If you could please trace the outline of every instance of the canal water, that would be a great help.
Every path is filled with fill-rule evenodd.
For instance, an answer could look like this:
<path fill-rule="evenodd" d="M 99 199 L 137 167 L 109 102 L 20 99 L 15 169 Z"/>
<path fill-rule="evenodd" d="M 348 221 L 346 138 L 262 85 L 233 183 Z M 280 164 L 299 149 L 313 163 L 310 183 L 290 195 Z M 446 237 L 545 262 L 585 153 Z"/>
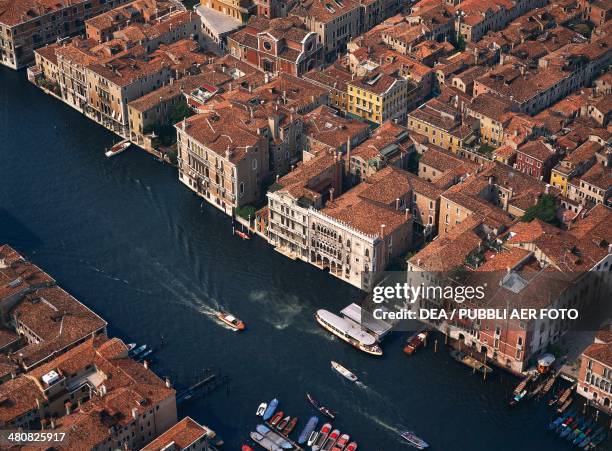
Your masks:
<path fill-rule="evenodd" d="M 515 380 L 499 373 L 484 382 L 467 368 L 450 359 L 443 347 L 435 354 L 431 345 L 408 359 L 401 351 L 405 336 L 398 334 L 384 342 L 384 358 L 369 357 L 333 338 L 317 326 L 312 316 L 318 307 L 336 311 L 360 296 L 359 291 L 304 263 L 289 260 L 258 239 L 245 242 L 231 235 L 231 220 L 212 207 L 207 206 L 178 182 L 176 170 L 133 148 L 110 160 L 103 153 L 117 138 L 67 106 L 39 91 L 27 82 L 26 75 L 0 68 L 0 242 L 8 242 L 53 275 L 62 286 L 109 322 L 109 334 L 158 347 L 154 369 L 162 376 L 169 376 L 175 385 L 186 386 L 198 380 L 205 368 L 214 368 L 229 378 L 229 384 L 203 399 L 180 405 L 179 416 L 188 415 L 220 432 L 227 444 L 226 450 L 238 450 L 257 423 L 255 412 L 260 402 L 279 397 L 282 411 L 301 418 L 297 431 L 313 413 L 304 397 L 307 391 L 339 413 L 335 426 L 351 435 L 362 450 L 389 451 L 412 449 L 398 438 L 399 430 L 413 430 L 429 442 L 434 450 L 547 450 L 570 449 L 567 444 L 546 432 L 545 425 L 553 415 L 543 403 L 532 403 L 511 411 L 506 405 Z M 247 322 L 247 331 L 237 334 L 221 326 L 209 314 L 216 308 L 226 309 Z M 329 369 L 332 358 L 353 370 L 366 386 L 351 385 Z"/>

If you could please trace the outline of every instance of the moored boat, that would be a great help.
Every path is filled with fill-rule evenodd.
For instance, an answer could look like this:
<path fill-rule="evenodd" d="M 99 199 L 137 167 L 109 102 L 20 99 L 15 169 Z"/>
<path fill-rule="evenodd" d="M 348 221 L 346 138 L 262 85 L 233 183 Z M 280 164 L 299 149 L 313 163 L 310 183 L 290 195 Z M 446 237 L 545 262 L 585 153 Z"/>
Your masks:
<path fill-rule="evenodd" d="M 451 350 L 450 353 L 451 357 L 452 357 L 459 362 L 464 364 L 477 371 L 487 374 L 493 372 L 493 369 L 484 363 L 479 361 L 473 357 L 466 354 L 460 351 L 455 350 Z"/>
<path fill-rule="evenodd" d="M 241 451 L 254 451 L 252 447 L 248 445 L 244 444 L 241 448 Z"/>
<path fill-rule="evenodd" d="M 310 438 L 314 432 L 319 420 L 318 416 L 312 416 L 308 421 L 306 425 L 299 436 L 298 440 L 298 444 L 303 444 L 310 440 Z"/>
<path fill-rule="evenodd" d="M 122 152 L 128 148 L 131 144 L 132 143 L 128 140 L 124 140 L 112 146 L 109 150 L 105 152 L 105 157 L 109 158 L 118 154 Z"/>
<path fill-rule="evenodd" d="M 147 346 L 145 343 L 137 348 L 131 350 L 128 354 L 130 357 L 134 357 L 139 355 L 146 351 L 147 347 Z"/>
<path fill-rule="evenodd" d="M 328 438 L 324 444 L 323 443 L 322 451 L 330 451 L 337 441 L 340 436 L 340 432 L 338 429 L 334 429 L 330 434 Z"/>
<path fill-rule="evenodd" d="M 332 369 L 344 377 L 348 380 L 352 382 L 356 382 L 359 378 L 353 373 L 349 370 L 340 364 L 334 361 L 331 361 L 331 365 Z"/>
<path fill-rule="evenodd" d="M 408 355 L 412 355 L 419 347 L 423 346 L 427 336 L 427 332 L 423 332 L 417 333 L 411 336 L 407 341 L 407 344 L 402 351 Z"/>
<path fill-rule="evenodd" d="M 331 451 L 343 451 L 348 443 L 350 436 L 347 434 L 342 434 L 334 446 Z"/>
<path fill-rule="evenodd" d="M 271 425 L 275 427 L 276 427 L 281 420 L 282 420 L 283 416 L 284 413 L 281 411 L 279 411 L 272 417 L 269 423 Z"/>
<path fill-rule="evenodd" d="M 356 323 L 348 319 L 340 317 L 324 309 L 320 309 L 315 313 L 315 318 L 321 326 L 330 332 L 358 349 L 371 355 L 379 356 L 383 354 L 382 350 L 379 346 L 375 336 L 365 331 Z"/>
<path fill-rule="evenodd" d="M 263 416 L 267 408 L 268 404 L 266 403 L 261 403 L 258 408 L 256 412 L 256 416 Z"/>
<path fill-rule="evenodd" d="M 241 238 L 245 240 L 249 240 L 250 238 L 250 236 L 246 233 L 240 230 L 235 230 L 234 233 Z"/>
<path fill-rule="evenodd" d="M 324 424 L 319 432 L 317 437 L 315 441 L 312 445 L 312 451 L 316 451 L 320 450 L 323 445 L 326 441 L 329 436 L 332 426 L 330 423 L 325 423 L 327 424 Z"/>
<path fill-rule="evenodd" d="M 317 431 L 312 431 L 306 443 L 307 443 L 307 446 L 312 446 L 315 442 L 319 435 L 319 432 Z"/>
<path fill-rule="evenodd" d="M 242 321 L 230 314 L 226 312 L 219 312 L 215 315 L 219 320 L 233 329 L 239 331 L 245 330 L 245 325 Z"/>
<path fill-rule="evenodd" d="M 135 343 L 130 343 L 126 345 L 127 349 L 128 349 L 128 353 L 129 353 L 135 348 L 137 344 Z"/>
<path fill-rule="evenodd" d="M 268 405 L 262 417 L 264 421 L 266 421 L 271 418 L 275 411 L 278 406 L 279 401 L 275 398 Z"/>
<path fill-rule="evenodd" d="M 293 430 L 297 424 L 298 420 L 298 418 L 297 417 L 293 417 L 289 422 L 283 429 L 283 434 L 286 436 L 288 436 Z"/>
<path fill-rule="evenodd" d="M 358 447 L 358 444 L 356 442 L 352 442 L 346 447 L 346 451 L 356 451 Z"/>
<path fill-rule="evenodd" d="M 291 419 L 291 417 L 289 416 L 285 416 L 281 421 L 280 420 L 276 426 L 278 430 L 282 431 L 288 424 Z"/>
<path fill-rule="evenodd" d="M 423 440 L 411 431 L 401 432 L 400 436 L 409 443 L 416 448 L 422 450 L 429 447 L 429 444 Z"/>
<path fill-rule="evenodd" d="M 562 413 L 570 406 L 573 401 L 573 399 L 572 398 L 568 398 L 557 410 L 558 413 Z"/>

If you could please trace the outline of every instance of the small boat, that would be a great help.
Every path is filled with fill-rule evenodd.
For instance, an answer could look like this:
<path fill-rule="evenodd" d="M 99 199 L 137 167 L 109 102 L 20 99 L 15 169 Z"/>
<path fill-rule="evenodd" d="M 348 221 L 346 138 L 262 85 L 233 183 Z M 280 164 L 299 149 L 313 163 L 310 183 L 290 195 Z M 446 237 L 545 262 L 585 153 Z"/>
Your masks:
<path fill-rule="evenodd" d="M 512 407 L 516 405 L 522 400 L 523 400 L 526 394 L 527 394 L 527 390 L 523 390 L 519 393 L 515 394 L 511 400 L 510 399 L 509 405 Z"/>
<path fill-rule="evenodd" d="M 145 344 L 143 345 L 142 345 L 137 348 L 130 351 L 129 354 L 132 357 L 134 357 L 146 351 L 147 347 L 147 345 Z"/>
<path fill-rule="evenodd" d="M 241 331 L 245 329 L 245 324 L 240 320 L 228 313 L 224 312 L 218 312 L 216 315 L 217 318 L 224 323 L 229 326 L 234 330 Z"/>
<path fill-rule="evenodd" d="M 479 372 L 487 374 L 493 372 L 492 368 L 482 362 L 479 361 L 473 357 L 466 354 L 460 351 L 456 350 L 451 350 L 450 353 L 451 357 L 452 357 L 459 362 Z"/>
<path fill-rule="evenodd" d="M 326 441 L 329 436 L 332 426 L 329 422 L 323 425 L 323 426 L 318 434 L 318 435 L 315 441 L 312 446 L 312 451 L 316 451 L 320 450 L 323 445 Z"/>
<path fill-rule="evenodd" d="M 417 436 L 417 435 L 410 431 L 405 431 L 407 432 L 402 432 L 400 435 L 403 439 L 410 443 L 411 445 L 420 450 L 422 450 L 429 447 L 429 444 Z"/>
<path fill-rule="evenodd" d="M 346 451 L 356 451 L 358 447 L 357 443 L 356 442 L 352 442 L 346 447 Z"/>
<path fill-rule="evenodd" d="M 256 416 L 263 416 L 265 412 L 267 409 L 268 404 L 266 403 L 261 403 L 258 408 L 256 412 Z"/>
<path fill-rule="evenodd" d="M 586 420 L 584 418 L 580 418 L 569 426 L 562 430 L 561 434 L 560 432 L 560 437 L 563 438 L 568 436 L 574 429 L 579 428 L 583 425 Z"/>
<path fill-rule="evenodd" d="M 548 430 L 553 430 L 557 428 L 564 421 L 569 417 L 574 415 L 576 411 L 572 410 L 560 416 L 551 422 L 548 426 Z"/>
<path fill-rule="evenodd" d="M 298 417 L 293 417 L 289 422 L 283 429 L 282 431 L 285 436 L 288 436 L 293 430 L 297 424 L 298 421 Z"/>
<path fill-rule="evenodd" d="M 248 445 L 244 444 L 243 446 L 242 444 L 241 451 L 254 451 L 252 447 Z"/>
<path fill-rule="evenodd" d="M 340 432 L 338 429 L 334 429 L 331 433 L 321 449 L 323 450 L 321 451 L 330 451 L 340 436 Z"/>
<path fill-rule="evenodd" d="M 299 436 L 298 440 L 298 444 L 303 444 L 310 440 L 310 438 L 315 431 L 315 429 L 318 423 L 319 419 L 317 416 L 312 416 L 308 421 L 306 425 Z"/>
<path fill-rule="evenodd" d="M 279 401 L 275 398 L 268 405 L 262 417 L 265 421 L 269 420 L 271 418 L 275 411 L 278 406 Z"/>
<path fill-rule="evenodd" d="M 359 378 L 353 373 L 349 370 L 338 363 L 334 361 L 331 361 L 331 366 L 333 370 L 340 374 L 347 379 L 352 382 L 356 382 Z"/>
<path fill-rule="evenodd" d="M 279 411 L 272 417 L 269 423 L 271 425 L 275 427 L 281 421 L 283 417 L 283 412 L 281 411 Z"/>
<path fill-rule="evenodd" d="M 244 240 L 249 240 L 250 238 L 250 236 L 246 233 L 242 231 L 238 230 L 234 230 L 234 233 L 238 236 Z"/>
<path fill-rule="evenodd" d="M 154 349 L 148 349 L 143 353 L 137 356 L 135 356 L 132 358 L 138 362 L 141 362 L 154 352 Z"/>
<path fill-rule="evenodd" d="M 318 411 L 331 419 L 335 419 L 336 413 L 330 409 L 324 406 L 320 405 L 316 399 L 309 394 L 307 394 L 307 398 L 308 400 Z"/>
<path fill-rule="evenodd" d="M 288 424 L 291 419 L 291 417 L 290 416 L 286 416 L 276 425 L 277 429 L 282 431 Z"/>
<path fill-rule="evenodd" d="M 307 443 L 307 446 L 312 446 L 315 442 L 318 436 L 319 436 L 319 432 L 317 431 L 312 431 L 306 443 Z"/>
<path fill-rule="evenodd" d="M 343 451 L 348 443 L 350 436 L 347 434 L 342 434 L 334 446 L 331 451 Z"/>
<path fill-rule="evenodd" d="M 118 154 L 122 152 L 128 148 L 131 144 L 132 143 L 128 140 L 123 140 L 111 147 L 105 154 L 106 157 L 109 158 Z"/>
<path fill-rule="evenodd" d="M 570 396 L 572 392 L 573 388 L 573 386 L 568 388 L 561 394 L 562 395 L 558 398 L 557 402 L 559 405 L 563 405 Z"/>
<path fill-rule="evenodd" d="M 128 349 L 128 353 L 129 353 L 135 348 L 137 344 L 135 343 L 130 343 L 126 345 L 127 349 Z"/>
<path fill-rule="evenodd" d="M 549 377 L 544 386 L 542 391 L 542 395 L 546 395 L 550 390 L 554 384 L 556 379 L 556 375 L 553 375 Z"/>
<path fill-rule="evenodd" d="M 562 413 L 570 406 L 574 399 L 570 398 L 566 400 L 557 410 L 558 413 Z"/>
<path fill-rule="evenodd" d="M 412 355 L 419 347 L 423 346 L 427 336 L 427 332 L 421 332 L 413 335 L 407 340 L 407 343 L 403 350 L 404 353 L 408 355 Z"/>

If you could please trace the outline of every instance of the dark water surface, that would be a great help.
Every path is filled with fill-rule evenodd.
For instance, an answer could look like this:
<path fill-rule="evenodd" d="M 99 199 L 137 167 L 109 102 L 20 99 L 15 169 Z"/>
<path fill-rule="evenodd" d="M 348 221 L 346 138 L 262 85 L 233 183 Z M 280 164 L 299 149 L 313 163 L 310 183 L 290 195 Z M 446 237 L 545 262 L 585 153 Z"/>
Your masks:
<path fill-rule="evenodd" d="M 210 206 L 200 209 L 200 200 L 177 181 L 176 169 L 161 164 L 143 152 L 131 150 L 109 161 L 102 152 L 118 138 L 57 100 L 47 96 L 28 83 L 25 75 L 0 68 L 0 242 L 8 242 L 54 276 L 60 284 L 110 323 L 110 333 L 131 341 L 157 346 L 163 334 L 165 345 L 157 354 L 156 372 L 170 376 L 174 384 L 188 385 L 196 381 L 203 368 L 214 367 L 230 378 L 230 390 L 220 389 L 207 398 L 179 406 L 179 416 L 189 415 L 218 431 L 226 439 L 226 450 L 238 450 L 256 423 L 255 411 L 260 402 L 279 397 L 284 412 L 301 417 L 298 432 L 312 413 L 304 397 L 307 390 L 340 413 L 335 425 L 358 441 L 360 450 L 385 451 L 412 449 L 397 439 L 397 430 L 413 429 L 437 450 L 544 450 L 571 449 L 562 441 L 548 434 L 544 427 L 552 414 L 543 403 L 526 405 L 511 411 L 505 406 L 515 380 L 500 373 L 485 382 L 448 357 L 444 349 L 434 354 L 432 346 L 409 359 L 401 353 L 404 335 L 391 336 L 384 344 L 385 356 L 377 359 L 360 353 L 321 330 L 312 319 L 315 309 L 325 307 L 335 312 L 359 296 L 359 291 L 304 263 L 289 261 L 258 238 L 245 243 L 231 235 L 231 220 Z M 247 322 L 248 330 L 240 335 L 222 327 L 208 315 L 218 304 Z M 332 358 L 352 369 L 368 388 L 351 385 L 329 369 Z"/>

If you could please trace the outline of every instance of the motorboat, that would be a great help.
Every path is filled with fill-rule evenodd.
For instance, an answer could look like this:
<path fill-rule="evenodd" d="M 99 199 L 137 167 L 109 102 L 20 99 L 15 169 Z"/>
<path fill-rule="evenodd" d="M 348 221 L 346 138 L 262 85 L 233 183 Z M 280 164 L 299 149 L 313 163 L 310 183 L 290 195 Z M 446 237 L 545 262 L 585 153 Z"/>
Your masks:
<path fill-rule="evenodd" d="M 429 444 L 416 435 L 415 433 L 410 431 L 406 431 L 401 433 L 400 436 L 409 443 L 416 448 L 420 450 L 422 450 L 429 447 Z"/>
<path fill-rule="evenodd" d="M 263 416 L 267 408 L 268 404 L 266 403 L 261 403 L 258 408 L 256 412 L 256 416 Z"/>
<path fill-rule="evenodd" d="M 268 405 L 262 417 L 264 421 L 266 421 L 270 419 L 274 413 L 279 403 L 278 399 L 274 398 Z"/>
<path fill-rule="evenodd" d="M 242 321 L 230 314 L 226 312 L 219 312 L 215 315 L 219 320 L 233 329 L 239 331 L 245 330 L 245 325 Z"/>
<path fill-rule="evenodd" d="M 128 148 L 131 144 L 132 143 L 128 140 L 124 140 L 112 146 L 109 150 L 105 152 L 105 157 L 109 158 L 118 154 L 122 152 Z"/>
<path fill-rule="evenodd" d="M 356 382 L 359 378 L 353 373 L 349 370 L 340 364 L 334 361 L 331 361 L 331 365 L 332 369 L 341 375 L 348 380 L 352 382 Z"/>

